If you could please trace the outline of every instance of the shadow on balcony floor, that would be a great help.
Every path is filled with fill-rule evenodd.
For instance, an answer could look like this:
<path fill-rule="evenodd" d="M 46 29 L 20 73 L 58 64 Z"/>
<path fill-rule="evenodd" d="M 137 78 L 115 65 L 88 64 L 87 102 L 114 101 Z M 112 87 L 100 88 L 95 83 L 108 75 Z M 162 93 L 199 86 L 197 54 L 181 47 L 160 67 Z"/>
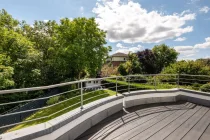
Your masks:
<path fill-rule="evenodd" d="M 164 140 L 162 139 L 171 140 L 185 139 L 194 140 L 200 139 L 204 140 L 208 140 L 210 136 L 210 125 L 209 127 L 210 119 L 210 112 L 208 107 L 201 106 L 188 102 L 179 102 L 175 103 L 165 103 L 159 104 L 143 105 L 130 108 L 126 109 L 127 113 L 121 111 L 107 118 L 101 122 L 85 132 L 76 139 L 79 140 L 110 140 L 115 139 L 124 140 L 131 139 L 142 140 L 146 139 L 151 140 Z"/>

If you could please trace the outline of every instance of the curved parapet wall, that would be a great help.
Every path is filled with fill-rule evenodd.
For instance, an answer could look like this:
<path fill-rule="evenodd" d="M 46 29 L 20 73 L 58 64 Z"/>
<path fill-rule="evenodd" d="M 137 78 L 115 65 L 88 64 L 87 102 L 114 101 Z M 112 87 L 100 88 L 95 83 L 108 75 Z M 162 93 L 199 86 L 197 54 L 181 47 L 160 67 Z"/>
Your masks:
<path fill-rule="evenodd" d="M 109 97 L 93 102 L 84 106 L 84 109 L 81 111 L 79 108 L 60 116 L 45 123 L 44 123 L 26 128 L 1 135 L 1 140 L 16 139 L 26 140 L 31 139 L 44 140 L 48 139 L 53 140 L 53 139 L 62 140 L 72 140 L 76 138 L 84 132 L 93 126 L 109 116 L 123 109 L 123 105 L 126 108 L 143 104 L 159 103 L 164 102 L 175 102 L 181 100 L 187 101 L 206 106 L 210 106 L 210 94 L 203 92 L 181 89 L 172 89 L 170 90 L 153 90 L 137 91 L 129 93 L 125 93 L 121 95 Z"/>

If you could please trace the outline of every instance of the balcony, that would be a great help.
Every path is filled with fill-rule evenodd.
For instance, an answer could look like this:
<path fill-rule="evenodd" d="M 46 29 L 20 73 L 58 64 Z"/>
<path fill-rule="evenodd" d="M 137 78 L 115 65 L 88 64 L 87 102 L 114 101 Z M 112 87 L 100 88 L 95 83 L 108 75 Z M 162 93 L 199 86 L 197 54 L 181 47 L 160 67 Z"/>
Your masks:
<path fill-rule="evenodd" d="M 29 94 L 32 92 L 56 89 L 58 93 L 48 96 L 44 96 L 27 100 L 19 100 L 14 102 L 4 103 L 0 104 L 2 106 L 7 106 L 13 104 L 19 105 L 19 109 L 13 108 L 1 115 L 1 139 L 35 139 L 39 140 L 52 139 L 61 139 L 59 140 L 71 139 L 145 139 L 208 139 L 210 129 L 209 125 L 210 121 L 210 101 L 209 92 L 200 92 L 197 85 L 201 85 L 210 82 L 210 77 L 201 75 L 167 75 L 153 75 L 136 75 L 109 77 L 76 81 L 47 86 L 21 89 L 6 90 L 0 91 L 0 93 L 5 95 L 10 94 L 25 93 Z M 54 97 L 64 95 L 68 93 L 68 97 L 52 104 L 44 104 L 36 106 L 40 101 L 46 101 Z M 87 83 L 95 83 L 89 81 L 97 81 L 97 87 L 100 82 L 100 88 L 96 88 L 93 84 L 90 88 Z"/>

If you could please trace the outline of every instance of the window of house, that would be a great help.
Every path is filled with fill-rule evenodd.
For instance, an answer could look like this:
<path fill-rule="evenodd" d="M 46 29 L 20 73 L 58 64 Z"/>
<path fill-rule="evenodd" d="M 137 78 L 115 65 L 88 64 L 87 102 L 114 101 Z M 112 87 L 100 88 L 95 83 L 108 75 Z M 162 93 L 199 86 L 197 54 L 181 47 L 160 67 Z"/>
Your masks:
<path fill-rule="evenodd" d="M 124 58 L 124 62 L 126 59 L 127 58 Z"/>

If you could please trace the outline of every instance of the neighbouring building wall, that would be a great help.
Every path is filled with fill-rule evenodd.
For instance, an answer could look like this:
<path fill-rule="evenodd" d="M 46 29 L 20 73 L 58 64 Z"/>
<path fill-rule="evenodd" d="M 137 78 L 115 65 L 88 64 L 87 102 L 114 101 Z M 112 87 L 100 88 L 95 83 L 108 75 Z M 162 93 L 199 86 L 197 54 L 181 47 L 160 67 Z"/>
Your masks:
<path fill-rule="evenodd" d="M 118 66 L 122 63 L 126 62 L 128 59 L 128 55 L 126 54 L 121 53 L 117 53 L 115 54 L 114 54 L 107 59 L 107 62 L 111 62 L 112 66 L 116 67 L 117 66 Z"/>
<path fill-rule="evenodd" d="M 111 61 L 127 61 L 127 57 L 113 57 L 112 56 Z"/>
<path fill-rule="evenodd" d="M 113 61 L 111 62 L 113 67 L 119 66 L 120 64 L 125 62 L 126 61 L 121 62 L 123 61 Z"/>

